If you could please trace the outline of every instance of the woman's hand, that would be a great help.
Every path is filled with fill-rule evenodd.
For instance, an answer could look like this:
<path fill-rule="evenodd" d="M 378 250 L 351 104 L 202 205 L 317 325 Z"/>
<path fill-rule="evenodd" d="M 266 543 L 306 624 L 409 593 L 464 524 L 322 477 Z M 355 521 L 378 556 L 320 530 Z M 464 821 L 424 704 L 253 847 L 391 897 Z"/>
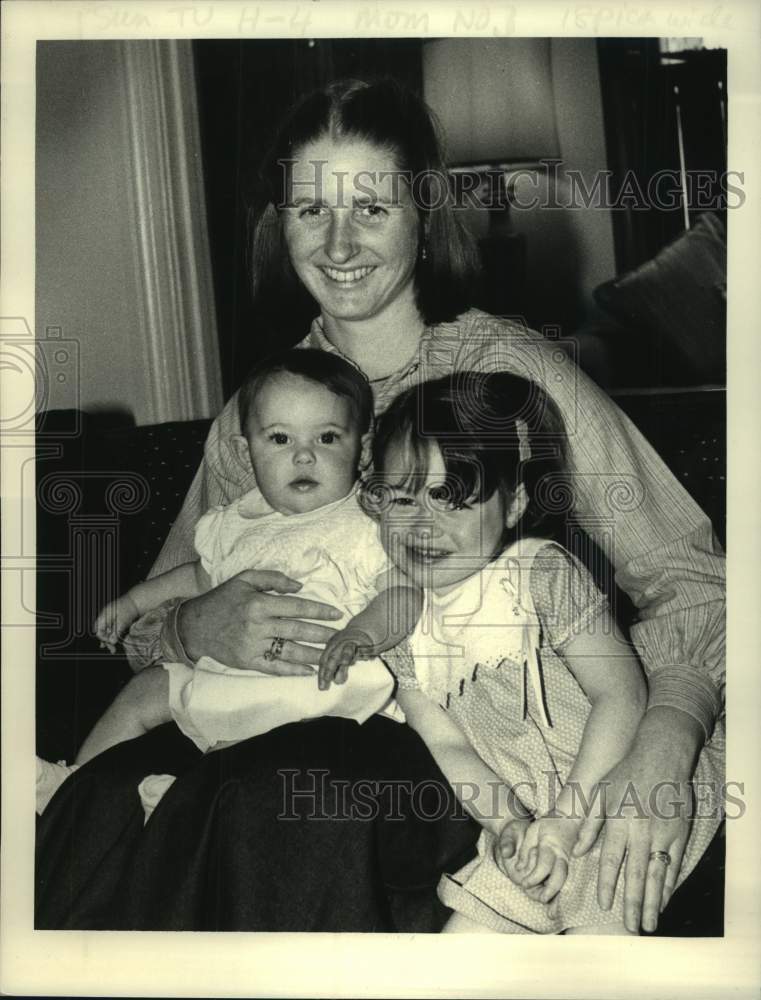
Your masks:
<path fill-rule="evenodd" d="M 371 637 L 361 629 L 348 627 L 331 636 L 320 658 L 318 684 L 319 690 L 326 690 L 332 681 L 340 685 L 347 680 L 349 667 L 358 660 L 368 659 L 374 655 L 374 645 Z"/>
<path fill-rule="evenodd" d="M 302 585 L 277 571 L 246 570 L 205 594 L 184 602 L 179 609 L 177 625 L 180 638 L 189 658 L 194 661 L 205 654 L 232 667 L 259 670 L 273 675 L 304 676 L 314 674 L 312 667 L 319 664 L 323 646 L 335 632 L 335 628 L 302 619 L 335 620 L 342 618 L 342 612 L 326 604 L 288 595 L 296 593 Z M 285 640 L 277 659 L 265 659 L 276 637 Z"/>
<path fill-rule="evenodd" d="M 610 909 L 621 867 L 625 857 L 624 921 L 628 930 L 635 934 L 641 927 L 650 933 L 656 929 L 659 915 L 672 894 L 689 834 L 692 803 L 690 783 L 703 737 L 703 730 L 692 717 L 676 709 L 656 706 L 647 712 L 630 751 L 600 783 L 599 797 L 594 798 L 591 812 L 584 820 L 573 855 L 580 856 L 592 847 L 604 825 L 598 884 L 598 902 L 603 909 Z M 672 860 L 667 864 L 663 863 L 667 856 Z M 664 853 L 653 858 L 654 852 Z"/>

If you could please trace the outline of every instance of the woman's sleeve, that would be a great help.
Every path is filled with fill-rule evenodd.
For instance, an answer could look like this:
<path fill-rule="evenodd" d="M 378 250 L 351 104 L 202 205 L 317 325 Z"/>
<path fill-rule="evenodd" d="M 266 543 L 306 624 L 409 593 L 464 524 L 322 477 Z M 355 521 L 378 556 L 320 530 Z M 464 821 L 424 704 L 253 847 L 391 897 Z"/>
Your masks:
<path fill-rule="evenodd" d="M 195 559 L 194 534 L 197 521 L 211 507 L 228 503 L 256 486 L 252 468 L 242 466 L 229 442 L 232 435 L 240 433 L 237 398 L 235 394 L 212 424 L 204 448 L 204 457 L 188 491 L 182 507 L 149 574 L 149 578 L 181 564 Z M 189 662 L 177 633 L 176 613 L 181 601 L 175 600 L 161 605 L 134 623 L 125 642 L 125 649 L 133 669 L 138 669 L 155 662 Z"/>
<path fill-rule="evenodd" d="M 649 678 L 649 706 L 669 706 L 687 712 L 700 722 L 709 738 L 723 706 L 725 674 L 725 559 L 709 520 L 678 482 L 645 438 L 599 387 L 586 377 L 560 348 L 506 322 L 485 316 L 462 344 L 457 368 L 505 369 L 535 379 L 556 402 L 565 421 L 570 450 L 567 480 L 546 491 L 544 503 L 568 512 L 571 523 L 579 526 L 597 543 L 615 568 L 615 582 L 628 594 L 640 613 L 630 633 Z"/>

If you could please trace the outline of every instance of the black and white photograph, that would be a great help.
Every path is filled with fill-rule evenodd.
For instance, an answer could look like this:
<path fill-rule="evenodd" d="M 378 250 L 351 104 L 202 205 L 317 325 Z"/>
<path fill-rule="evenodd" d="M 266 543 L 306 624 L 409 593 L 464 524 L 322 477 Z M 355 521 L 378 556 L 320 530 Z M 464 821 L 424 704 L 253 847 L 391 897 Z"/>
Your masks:
<path fill-rule="evenodd" d="M 572 996 L 744 997 L 758 994 L 759 864 L 752 847 L 758 709 L 753 561 L 758 460 L 753 445 L 757 327 L 759 16 L 750 4 L 359 4 L 341 3 L 11 3 L 3 27 L 3 669 L 3 991 L 57 995 Z"/>

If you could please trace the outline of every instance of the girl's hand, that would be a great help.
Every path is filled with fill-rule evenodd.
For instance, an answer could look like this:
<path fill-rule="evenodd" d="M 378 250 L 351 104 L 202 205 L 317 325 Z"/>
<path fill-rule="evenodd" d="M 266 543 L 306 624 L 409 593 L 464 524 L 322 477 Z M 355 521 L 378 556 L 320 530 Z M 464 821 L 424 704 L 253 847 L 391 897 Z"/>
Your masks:
<path fill-rule="evenodd" d="M 516 869 L 520 850 L 523 844 L 527 832 L 533 822 L 532 817 L 515 818 L 507 822 L 501 831 L 493 850 L 494 859 L 501 872 L 517 885 L 521 885 L 521 875 Z"/>
<path fill-rule="evenodd" d="M 328 641 L 320 659 L 318 678 L 318 688 L 325 691 L 333 680 L 337 684 L 342 684 L 347 680 L 349 667 L 359 659 L 367 659 L 374 655 L 372 639 L 367 633 L 350 625 L 332 636 Z"/>
<path fill-rule="evenodd" d="M 565 883 L 572 851 L 577 839 L 580 820 L 559 815 L 548 815 L 535 820 L 528 829 L 519 850 L 515 870 L 519 877 L 519 884 L 533 897 L 546 904 L 555 898 Z"/>
<path fill-rule="evenodd" d="M 131 625 L 140 615 L 140 611 L 128 593 L 106 605 L 97 616 L 93 626 L 94 635 L 100 640 L 101 647 L 109 649 L 112 654 L 116 652 L 116 644 L 126 633 Z"/>

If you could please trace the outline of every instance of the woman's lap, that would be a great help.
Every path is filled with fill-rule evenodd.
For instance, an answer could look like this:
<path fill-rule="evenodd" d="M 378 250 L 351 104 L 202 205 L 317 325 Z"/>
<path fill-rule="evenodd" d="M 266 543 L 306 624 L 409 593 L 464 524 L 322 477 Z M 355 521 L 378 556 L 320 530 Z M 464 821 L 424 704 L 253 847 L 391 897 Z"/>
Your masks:
<path fill-rule="evenodd" d="M 472 850 L 476 829 L 470 820 L 450 818 L 457 810 L 449 787 L 419 738 L 409 728 L 375 716 L 362 726 L 343 719 L 323 719 L 287 726 L 227 749 L 203 756 L 171 725 L 115 748 L 81 769 L 54 798 L 38 826 L 37 928 L 394 931 L 388 892 L 430 886 L 433 893 L 442 867 L 456 867 Z M 147 773 L 179 774 L 145 827 L 136 786 Z"/>

